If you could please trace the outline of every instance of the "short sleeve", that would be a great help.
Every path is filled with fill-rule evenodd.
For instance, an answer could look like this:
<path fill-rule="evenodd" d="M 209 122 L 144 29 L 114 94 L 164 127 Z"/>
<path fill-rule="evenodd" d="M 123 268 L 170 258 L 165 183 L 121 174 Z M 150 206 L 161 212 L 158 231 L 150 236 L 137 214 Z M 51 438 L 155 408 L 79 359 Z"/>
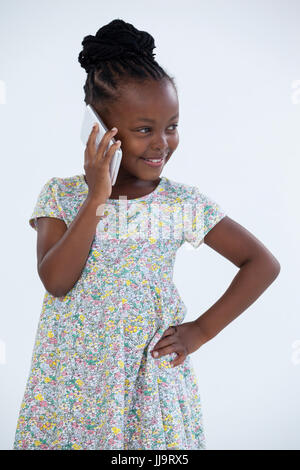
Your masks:
<path fill-rule="evenodd" d="M 209 231 L 221 220 L 226 216 L 226 212 L 224 208 L 219 205 L 216 201 L 205 194 L 200 192 L 197 187 L 193 187 L 192 195 L 190 203 L 187 206 L 184 211 L 184 240 L 191 244 L 194 248 L 198 248 L 204 241 L 204 238 Z"/>
<path fill-rule="evenodd" d="M 64 212 L 60 204 L 58 195 L 59 189 L 58 179 L 55 176 L 45 183 L 40 192 L 38 196 L 36 204 L 29 220 L 29 225 L 37 231 L 37 217 L 51 217 L 61 219 L 66 222 L 66 217 Z"/>

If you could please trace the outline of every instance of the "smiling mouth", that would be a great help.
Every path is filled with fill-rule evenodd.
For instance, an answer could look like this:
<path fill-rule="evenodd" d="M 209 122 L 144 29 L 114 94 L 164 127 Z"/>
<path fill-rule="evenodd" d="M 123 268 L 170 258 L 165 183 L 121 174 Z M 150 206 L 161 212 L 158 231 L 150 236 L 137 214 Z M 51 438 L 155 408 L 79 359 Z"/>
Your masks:
<path fill-rule="evenodd" d="M 154 162 L 162 162 L 160 161 L 164 160 L 165 157 L 153 159 L 141 157 L 143 160 Z"/>
<path fill-rule="evenodd" d="M 168 157 L 169 153 L 169 152 L 163 156 L 150 158 L 149 156 L 149 158 L 145 157 L 140 157 L 144 160 L 152 162 L 160 162 L 164 160 Z"/>
<path fill-rule="evenodd" d="M 141 158 L 148 166 L 155 167 L 160 167 L 163 163 L 165 160 L 165 156 L 164 158 L 156 159 L 148 159 L 141 157 Z"/>

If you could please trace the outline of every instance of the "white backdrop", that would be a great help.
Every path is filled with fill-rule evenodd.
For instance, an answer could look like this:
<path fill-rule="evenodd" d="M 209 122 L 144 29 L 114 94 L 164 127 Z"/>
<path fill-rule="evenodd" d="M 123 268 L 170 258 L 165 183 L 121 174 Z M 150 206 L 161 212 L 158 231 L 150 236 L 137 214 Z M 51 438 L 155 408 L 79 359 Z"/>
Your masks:
<path fill-rule="evenodd" d="M 0 17 L 0 146 L 2 166 L 1 192 L 2 214 L 0 370 L 1 376 L 1 417 L 0 446 L 3 450 L 12 448 L 19 410 L 29 372 L 34 340 L 41 310 L 44 289 L 36 270 L 36 233 L 27 223 L 41 188 L 52 176 L 65 177 L 83 173 L 83 148 L 79 136 L 83 106 L 83 87 L 86 75 L 77 60 L 83 37 L 95 33 L 100 27 L 119 17 L 154 36 L 156 59 L 176 81 L 180 99 L 179 146 L 162 174 L 173 180 L 197 186 L 222 205 L 229 216 L 252 232 L 277 258 L 282 266 L 279 276 L 257 301 L 216 336 L 191 356 L 198 379 L 208 449 L 300 449 L 300 419 L 299 388 L 300 363 L 299 278 L 299 170 L 300 70 L 299 55 L 300 27 L 300 3 L 296 0 L 185 1 L 167 0 L 106 2 L 93 0 L 12 1 L 1 4 Z M 200 317 L 225 291 L 239 269 L 203 243 L 196 251 L 186 243 L 178 252 L 173 278 L 188 309 L 187 321 Z"/>

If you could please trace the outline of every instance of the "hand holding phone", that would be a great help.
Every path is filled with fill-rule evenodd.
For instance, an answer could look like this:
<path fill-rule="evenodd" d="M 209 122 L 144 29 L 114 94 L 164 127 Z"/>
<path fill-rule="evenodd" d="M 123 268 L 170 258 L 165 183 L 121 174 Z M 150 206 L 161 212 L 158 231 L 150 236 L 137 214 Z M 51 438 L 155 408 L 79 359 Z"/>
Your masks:
<path fill-rule="evenodd" d="M 99 115 L 91 105 L 87 105 L 85 109 L 82 125 L 81 132 L 81 138 L 84 145 L 86 146 L 89 138 L 92 132 L 93 126 L 96 122 L 98 125 L 98 130 L 95 141 L 96 151 L 97 151 L 103 138 L 109 131 Z M 114 145 L 114 154 L 113 154 L 109 164 L 109 172 L 111 179 L 111 184 L 114 185 L 116 180 L 120 165 L 122 157 L 122 150 Z M 107 147 L 104 149 L 104 155 L 116 142 L 112 134 L 110 139 L 107 143 Z"/>
<path fill-rule="evenodd" d="M 108 131 L 103 135 L 97 150 L 96 141 L 99 129 L 98 123 L 92 130 L 89 136 L 84 155 L 84 167 L 88 184 L 90 196 L 100 203 L 102 203 L 108 199 L 112 191 L 112 184 L 110 172 L 109 170 L 112 159 L 116 151 L 120 148 L 121 142 L 117 141 L 107 150 L 109 143 L 113 136 L 117 133 L 118 129 Z"/>

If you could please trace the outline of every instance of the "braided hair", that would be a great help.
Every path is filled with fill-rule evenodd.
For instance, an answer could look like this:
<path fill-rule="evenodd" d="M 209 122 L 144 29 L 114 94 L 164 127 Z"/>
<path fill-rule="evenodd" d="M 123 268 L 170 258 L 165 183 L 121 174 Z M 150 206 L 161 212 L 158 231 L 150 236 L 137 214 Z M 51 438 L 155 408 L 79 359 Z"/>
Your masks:
<path fill-rule="evenodd" d="M 83 50 L 79 53 L 78 60 L 80 64 L 86 71 L 88 75 L 84 87 L 85 96 L 84 100 L 86 104 L 94 105 L 101 100 L 101 108 L 107 108 L 111 102 L 116 102 L 121 96 L 123 86 L 130 81 L 137 81 L 142 83 L 148 80 L 158 80 L 166 79 L 170 81 L 177 93 L 174 77 L 170 77 L 166 72 L 154 59 L 155 55 L 152 50 L 156 48 L 153 37 L 147 32 L 138 30 L 131 24 L 119 19 L 115 19 L 98 30 L 95 36 L 89 35 L 85 37 L 82 42 Z"/>

